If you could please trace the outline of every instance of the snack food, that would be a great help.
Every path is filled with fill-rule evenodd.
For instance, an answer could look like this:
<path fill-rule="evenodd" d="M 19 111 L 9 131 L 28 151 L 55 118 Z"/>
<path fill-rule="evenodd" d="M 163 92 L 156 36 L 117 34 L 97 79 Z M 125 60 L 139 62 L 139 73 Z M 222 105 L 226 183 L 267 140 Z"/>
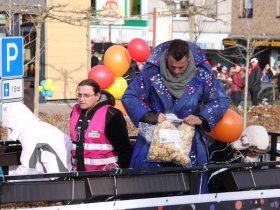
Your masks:
<path fill-rule="evenodd" d="M 151 143 L 147 159 L 151 161 L 164 162 L 174 162 L 184 166 L 190 163 L 189 154 L 191 149 L 192 141 L 194 134 L 194 128 L 183 123 L 177 127 L 171 122 L 166 120 L 159 124 L 154 130 L 153 139 Z"/>

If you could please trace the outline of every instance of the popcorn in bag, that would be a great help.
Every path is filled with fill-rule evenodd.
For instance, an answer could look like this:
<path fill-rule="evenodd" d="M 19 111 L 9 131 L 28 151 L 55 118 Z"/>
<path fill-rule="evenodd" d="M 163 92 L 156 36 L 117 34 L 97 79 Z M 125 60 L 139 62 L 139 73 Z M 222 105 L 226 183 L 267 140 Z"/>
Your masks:
<path fill-rule="evenodd" d="M 156 126 L 153 131 L 153 136 L 147 158 L 149 161 L 164 162 L 173 162 L 185 166 L 189 164 L 190 162 L 189 154 L 191 149 L 192 141 L 194 134 L 194 127 L 188 125 L 182 122 L 178 127 L 172 121 L 166 120 Z"/>

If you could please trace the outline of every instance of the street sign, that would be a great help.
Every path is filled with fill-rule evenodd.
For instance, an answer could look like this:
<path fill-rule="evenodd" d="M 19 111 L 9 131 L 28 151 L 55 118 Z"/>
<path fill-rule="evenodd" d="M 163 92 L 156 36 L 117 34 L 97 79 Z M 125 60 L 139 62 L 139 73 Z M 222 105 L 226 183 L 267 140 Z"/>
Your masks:
<path fill-rule="evenodd" d="M 21 37 L 1 37 L 0 40 L 0 76 L 3 78 L 7 78 L 22 77 L 24 73 L 23 64 L 23 38 Z"/>
<path fill-rule="evenodd" d="M 1 89 L 1 98 L 2 100 L 13 99 L 22 99 L 23 97 L 23 79 L 21 78 L 19 79 L 14 79 L 6 80 L 2 80 Z"/>

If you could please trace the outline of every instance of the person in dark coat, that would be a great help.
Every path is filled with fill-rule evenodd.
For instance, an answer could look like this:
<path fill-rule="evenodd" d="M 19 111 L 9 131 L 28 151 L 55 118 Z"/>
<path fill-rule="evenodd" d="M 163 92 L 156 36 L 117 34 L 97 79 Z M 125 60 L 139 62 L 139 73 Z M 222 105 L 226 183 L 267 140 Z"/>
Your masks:
<path fill-rule="evenodd" d="M 140 71 L 140 70 L 137 64 L 134 60 L 132 60 L 130 66 L 128 70 L 123 76 L 123 78 L 125 78 L 126 82 L 127 80 L 128 85 L 132 82 L 135 77 Z"/>
<path fill-rule="evenodd" d="M 280 100 L 280 65 L 279 65 L 276 70 L 276 75 L 275 75 L 277 79 L 277 83 L 276 81 L 277 85 L 278 91 L 278 96 Z"/>
<path fill-rule="evenodd" d="M 262 81 L 264 81 L 264 77 L 267 77 L 269 83 L 269 80 L 273 78 L 273 76 L 274 76 L 269 64 L 266 64 L 265 67 L 262 72 Z"/>
<path fill-rule="evenodd" d="M 258 59 L 256 58 L 252 58 L 250 62 L 251 62 L 251 68 L 249 69 L 248 86 L 248 90 L 250 94 L 252 103 L 253 106 L 257 106 L 259 104 L 258 101 L 258 93 L 261 89 L 261 82 L 262 74 L 262 70 L 259 65 L 258 63 Z"/>
<path fill-rule="evenodd" d="M 91 68 L 97 65 L 99 65 L 100 62 L 98 56 L 98 52 L 94 52 L 91 58 Z"/>

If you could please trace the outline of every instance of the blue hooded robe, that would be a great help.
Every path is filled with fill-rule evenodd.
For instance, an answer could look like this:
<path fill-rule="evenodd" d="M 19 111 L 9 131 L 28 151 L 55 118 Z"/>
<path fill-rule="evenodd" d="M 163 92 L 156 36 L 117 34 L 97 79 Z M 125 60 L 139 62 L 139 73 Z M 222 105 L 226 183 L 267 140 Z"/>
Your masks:
<path fill-rule="evenodd" d="M 170 41 L 159 45 L 152 51 L 144 68 L 135 78 L 125 92 L 122 98 L 122 102 L 126 110 L 128 115 L 136 127 L 138 127 L 139 122 L 144 115 L 149 112 L 158 113 L 174 113 L 178 118 L 183 119 L 191 114 L 202 116 L 209 125 L 205 127 L 201 126 L 195 126 L 195 132 L 190 155 L 191 165 L 205 165 L 208 161 L 208 146 L 205 137 L 205 131 L 211 131 L 222 117 L 229 107 L 230 101 L 223 88 L 215 77 L 210 67 L 206 62 L 206 58 L 204 52 L 196 45 L 192 43 L 188 43 L 194 59 L 196 67 L 195 75 L 187 85 L 185 91 L 180 99 L 174 100 L 162 80 L 160 73 L 160 55 L 168 48 Z M 142 135 L 138 134 L 134 151 L 131 159 L 130 168 L 139 168 L 158 167 L 163 165 L 154 162 L 150 162 L 146 159 L 150 146 Z M 199 184 L 199 192 L 203 193 L 207 193 L 207 173 L 200 173 L 198 180 Z"/>

